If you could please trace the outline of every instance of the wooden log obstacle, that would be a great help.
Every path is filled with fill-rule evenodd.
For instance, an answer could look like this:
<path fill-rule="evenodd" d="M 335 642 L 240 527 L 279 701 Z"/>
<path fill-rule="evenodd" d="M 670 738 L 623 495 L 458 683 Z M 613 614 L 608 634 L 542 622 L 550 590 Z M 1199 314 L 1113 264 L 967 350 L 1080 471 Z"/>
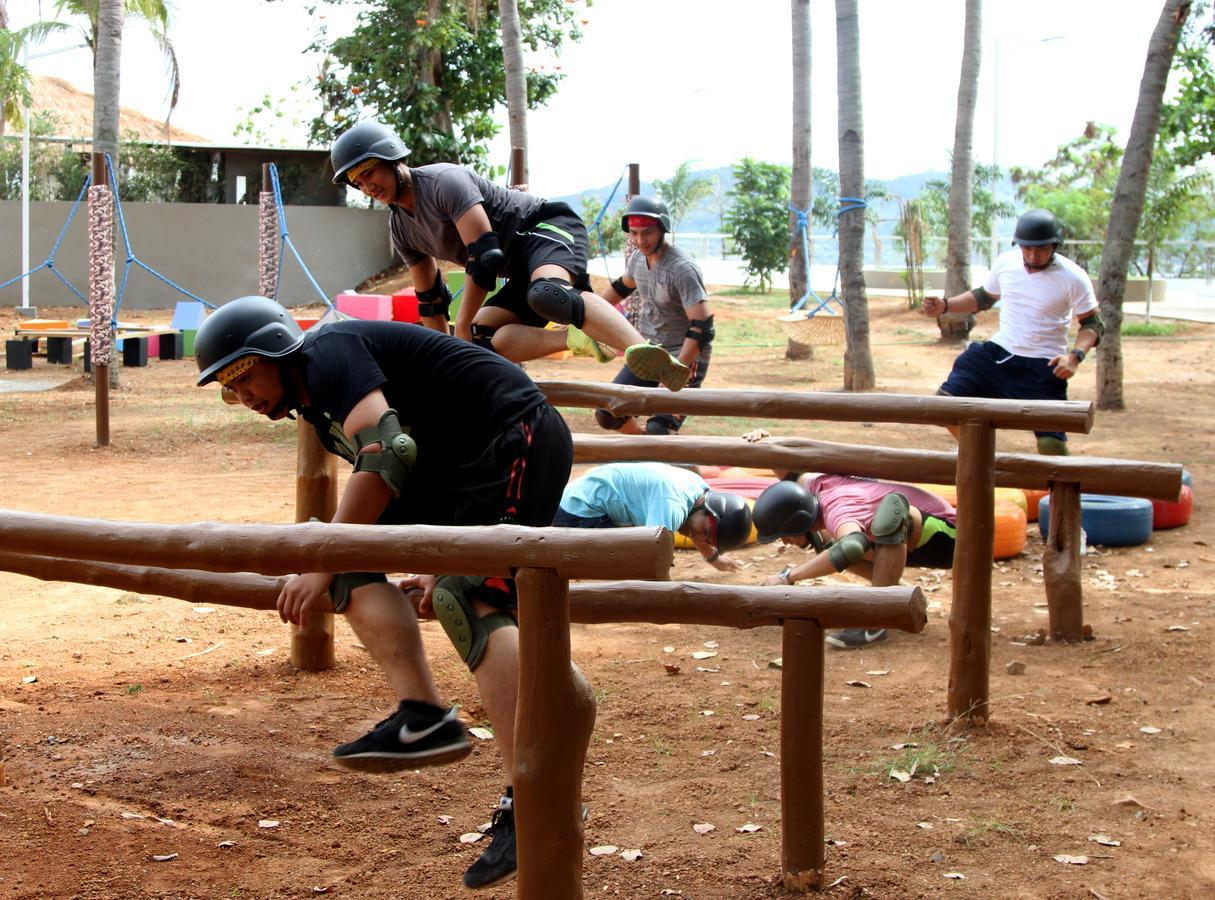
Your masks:
<path fill-rule="evenodd" d="M 1084 457 L 1053 457 L 995 453 L 995 428 L 1088 433 L 1095 415 L 1091 403 L 1075 401 L 1029 401 L 884 394 L 701 390 L 680 392 L 597 383 L 541 382 L 540 386 L 553 405 L 606 409 L 615 416 L 673 414 L 956 426 L 960 443 L 956 453 L 936 453 L 793 439 L 768 440 L 754 445 L 740 439 L 679 436 L 678 440 L 651 436 L 575 435 L 575 457 L 577 462 L 654 461 L 755 466 L 957 484 L 958 532 L 953 573 L 954 599 L 950 614 L 950 663 L 947 703 L 949 717 L 965 716 L 979 724 L 988 718 L 990 654 L 992 548 L 994 540 L 994 486 L 1050 489 L 1053 514 L 1043 562 L 1052 638 L 1077 642 L 1082 637 L 1083 615 L 1080 570 L 1080 491 L 1176 500 L 1181 488 L 1181 465 Z"/>
<path fill-rule="evenodd" d="M 518 896 L 527 900 L 567 900 L 582 897 L 581 778 L 595 714 L 593 694 L 570 658 L 569 623 L 641 622 L 719 625 L 740 628 L 782 625 L 781 743 L 782 879 L 793 890 L 820 889 L 824 883 L 823 751 L 824 629 L 843 627 L 884 627 L 919 633 L 926 624 L 926 602 L 919 588 L 846 586 L 770 587 L 656 583 L 667 576 L 673 560 L 673 535 L 661 528 L 586 530 L 500 526 L 477 528 L 303 524 L 291 526 L 216 524 L 164 525 L 112 522 L 0 510 L 0 569 L 47 580 L 68 581 L 256 609 L 272 609 L 285 579 L 270 576 L 300 571 L 408 571 L 427 574 L 515 575 L 519 595 L 520 676 L 515 749 L 516 822 L 519 859 Z M 569 586 L 570 577 L 627 579 L 607 584 Z"/>

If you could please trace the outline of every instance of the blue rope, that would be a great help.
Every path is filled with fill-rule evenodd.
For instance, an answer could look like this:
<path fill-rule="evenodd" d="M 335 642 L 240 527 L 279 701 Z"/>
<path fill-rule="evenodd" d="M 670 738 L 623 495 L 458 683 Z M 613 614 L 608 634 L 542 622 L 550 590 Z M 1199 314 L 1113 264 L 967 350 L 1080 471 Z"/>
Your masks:
<path fill-rule="evenodd" d="M 610 278 L 606 248 L 601 227 L 601 223 L 608 209 L 628 170 L 626 165 L 596 217 L 591 226 L 597 233 L 606 275 Z"/>
<path fill-rule="evenodd" d="M 105 153 L 105 162 L 114 199 L 117 216 L 126 253 L 126 257 L 123 273 L 112 316 L 112 324 L 117 325 L 118 317 L 132 265 L 137 265 L 172 288 L 213 310 L 218 307 L 177 284 L 136 257 L 133 250 L 127 229 L 117 182 L 110 154 Z"/>
<path fill-rule="evenodd" d="M 837 263 L 830 295 L 825 299 L 820 298 L 812 289 L 811 284 L 808 232 L 810 209 L 802 210 L 790 203 L 789 210 L 795 214 L 796 222 L 800 232 L 807 287 L 806 292 L 791 308 L 791 312 L 801 309 L 812 296 L 818 304 L 806 313 L 806 317 L 810 318 L 826 307 L 830 314 L 830 305 L 833 301 L 844 314 L 842 300 L 837 293 L 840 269 L 837 250 Z M 838 197 L 840 207 L 835 216 L 836 221 L 832 236 L 837 237 L 839 229 L 839 218 L 845 213 L 866 208 L 868 203 L 862 198 Z"/>
<path fill-rule="evenodd" d="M 36 267 L 1 284 L 1 289 L 30 276 L 43 268 L 47 268 L 73 293 L 87 305 L 88 301 L 82 293 L 61 273 L 54 267 L 54 258 L 77 212 L 79 205 L 91 183 L 91 172 L 86 176 L 81 190 L 46 260 Z"/>
<path fill-rule="evenodd" d="M 276 208 L 276 214 L 280 225 L 281 239 L 278 257 L 278 267 L 276 271 L 274 300 L 278 300 L 283 256 L 282 249 L 285 246 L 290 249 L 308 280 L 324 303 L 332 309 L 334 305 L 321 288 L 310 271 L 290 238 L 287 228 L 276 164 L 270 163 L 270 172 Z"/>

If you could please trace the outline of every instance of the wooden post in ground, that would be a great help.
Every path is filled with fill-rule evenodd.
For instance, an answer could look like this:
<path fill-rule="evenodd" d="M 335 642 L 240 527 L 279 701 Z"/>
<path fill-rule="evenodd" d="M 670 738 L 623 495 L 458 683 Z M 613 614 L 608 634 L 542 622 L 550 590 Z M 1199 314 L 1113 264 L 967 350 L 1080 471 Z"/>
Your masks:
<path fill-rule="evenodd" d="M 114 293 L 113 214 L 114 197 L 108 187 L 104 153 L 94 152 L 91 158 L 91 184 L 89 194 L 89 248 L 90 358 L 95 388 L 95 421 L 97 446 L 110 445 L 109 398 L 110 372 L 114 340 L 112 324 Z"/>
<path fill-rule="evenodd" d="M 628 187 L 625 199 L 629 199 L 640 194 L 640 169 L 638 163 L 628 163 Z"/>
<path fill-rule="evenodd" d="M 785 889 L 800 892 L 816 891 L 822 888 L 825 863 L 823 787 L 823 731 L 824 629 L 814 620 L 788 620 L 782 624 L 781 758 L 782 879 Z"/>
<path fill-rule="evenodd" d="M 1083 606 L 1080 557 L 1081 531 L 1081 505 L 1080 484 L 1073 482 L 1052 482 L 1050 486 L 1050 518 L 1043 562 L 1045 589 L 1049 613 L 1049 632 L 1052 640 L 1081 641 L 1083 629 Z"/>
<path fill-rule="evenodd" d="M 948 713 L 951 718 L 965 716 L 973 724 L 985 724 L 988 716 L 991 608 L 991 574 L 994 544 L 994 458 L 995 430 L 987 421 L 965 421 L 960 424 L 956 484 L 958 489 L 957 530 L 953 574 L 953 599 L 949 618 L 950 638 L 950 665 L 947 697 Z"/>
<path fill-rule="evenodd" d="M 522 190 L 529 190 L 529 177 L 526 160 L 526 149 L 522 147 L 512 147 L 510 166 L 510 186 Z"/>
<path fill-rule="evenodd" d="M 516 575 L 519 603 L 519 694 L 516 718 L 514 796 L 519 861 L 517 895 L 520 900 L 577 900 L 582 897 L 583 835 L 581 815 L 582 774 L 595 716 L 595 703 L 590 687 L 570 659 L 569 582 L 550 569 L 521 568 Z"/>
<path fill-rule="evenodd" d="M 326 451 L 318 439 L 312 426 L 300 418 L 297 422 L 296 522 L 304 522 L 314 518 L 325 523 L 331 521 L 337 507 L 337 480 L 336 457 Z M 291 659 L 293 664 L 304 671 L 323 671 L 335 666 L 334 633 L 334 614 L 330 612 L 317 612 L 306 615 L 298 625 L 291 626 Z M 277 293 L 278 255 L 278 222 L 269 163 L 262 165 L 263 184 L 259 200 L 259 289 L 264 296 L 273 297 Z"/>

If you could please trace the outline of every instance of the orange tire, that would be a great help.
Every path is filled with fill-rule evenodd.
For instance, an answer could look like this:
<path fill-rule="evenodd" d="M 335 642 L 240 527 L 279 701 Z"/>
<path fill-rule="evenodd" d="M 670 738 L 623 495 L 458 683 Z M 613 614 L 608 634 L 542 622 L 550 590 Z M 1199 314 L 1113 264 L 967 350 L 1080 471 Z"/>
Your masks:
<path fill-rule="evenodd" d="M 1021 489 L 1026 501 L 1026 505 L 1027 521 L 1034 522 L 1038 520 L 1039 509 L 1039 505 L 1041 498 L 1049 494 L 1049 490 L 1025 489 Z"/>
<path fill-rule="evenodd" d="M 997 500 L 995 507 L 995 533 L 993 545 L 993 560 L 1001 560 L 1016 556 L 1024 550 L 1027 542 L 1027 524 L 1026 511 L 1015 503 L 1005 500 Z"/>

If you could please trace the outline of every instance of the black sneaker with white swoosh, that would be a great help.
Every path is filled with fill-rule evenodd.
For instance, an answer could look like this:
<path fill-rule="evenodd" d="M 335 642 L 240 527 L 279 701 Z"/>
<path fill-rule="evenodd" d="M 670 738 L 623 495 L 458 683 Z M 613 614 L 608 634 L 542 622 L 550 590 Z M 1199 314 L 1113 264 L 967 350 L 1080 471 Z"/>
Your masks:
<path fill-rule="evenodd" d="M 367 734 L 357 740 L 338 746 L 333 753 L 334 761 L 343 767 L 365 772 L 391 772 L 450 763 L 461 759 L 472 751 L 466 730 L 458 718 L 456 706 L 446 711 L 422 701 L 401 701 L 396 713 L 380 722 Z"/>
<path fill-rule="evenodd" d="M 868 629 L 859 627 L 846 629 L 826 635 L 825 640 L 828 645 L 838 649 L 858 649 L 887 639 L 887 631 L 883 629 Z"/>

